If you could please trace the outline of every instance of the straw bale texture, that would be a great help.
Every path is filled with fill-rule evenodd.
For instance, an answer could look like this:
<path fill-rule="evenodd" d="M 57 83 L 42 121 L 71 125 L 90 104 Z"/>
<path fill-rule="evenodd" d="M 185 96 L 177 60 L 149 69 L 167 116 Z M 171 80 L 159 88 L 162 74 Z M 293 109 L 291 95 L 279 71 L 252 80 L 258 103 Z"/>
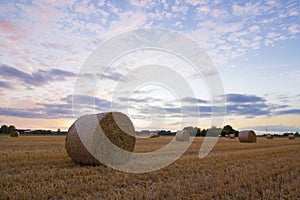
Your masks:
<path fill-rule="evenodd" d="M 256 135 L 254 131 L 250 130 L 245 130 L 247 131 L 240 131 L 239 134 L 239 141 L 241 142 L 256 143 Z"/>
<path fill-rule="evenodd" d="M 10 137 L 17 137 L 21 134 L 17 131 L 14 131 L 10 132 Z"/>
<path fill-rule="evenodd" d="M 295 139 L 295 135 L 293 134 L 289 134 L 288 137 L 290 139 Z"/>
<path fill-rule="evenodd" d="M 267 134 L 266 138 L 269 139 L 273 139 L 273 135 L 269 134 Z"/>
<path fill-rule="evenodd" d="M 178 132 L 177 130 L 176 136 L 176 140 L 179 141 L 184 142 L 189 141 L 190 137 L 190 133 L 186 130 L 179 130 Z"/>
<path fill-rule="evenodd" d="M 133 152 L 136 140 L 134 127 L 131 121 L 125 114 L 118 112 L 111 112 L 107 113 L 102 113 L 95 115 L 85 115 L 76 120 L 70 127 L 66 136 L 66 149 L 68 154 L 74 162 L 82 164 L 94 165 L 98 165 L 101 163 L 90 152 L 95 149 L 97 150 L 92 152 L 100 152 L 100 157 L 106 158 L 110 158 L 112 163 L 114 158 L 119 159 L 128 160 L 129 158 L 126 154 L 125 158 L 120 152 L 115 151 L 107 150 L 109 146 L 104 142 L 105 135 L 115 146 L 127 151 L 128 152 Z M 81 129 L 81 134 L 79 135 L 76 127 Z M 95 128 L 95 123 L 90 119 L 95 119 L 97 123 Z M 87 138 L 86 141 L 90 141 L 88 144 L 82 142 Z M 104 155 L 101 156 L 102 151 Z"/>
<path fill-rule="evenodd" d="M 231 139 L 235 139 L 235 134 L 230 134 L 229 137 Z"/>
<path fill-rule="evenodd" d="M 151 134 L 150 132 L 149 138 L 158 138 L 159 136 L 160 135 L 156 132 L 152 132 Z"/>

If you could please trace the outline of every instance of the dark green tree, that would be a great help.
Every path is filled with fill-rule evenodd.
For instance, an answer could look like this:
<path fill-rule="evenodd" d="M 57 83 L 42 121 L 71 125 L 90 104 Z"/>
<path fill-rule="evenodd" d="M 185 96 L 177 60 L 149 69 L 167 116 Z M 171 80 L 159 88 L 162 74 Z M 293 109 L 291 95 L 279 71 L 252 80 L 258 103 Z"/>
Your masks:
<path fill-rule="evenodd" d="M 207 129 L 202 129 L 200 133 L 200 136 L 205 137 L 207 133 Z"/>
<path fill-rule="evenodd" d="M 197 128 L 196 137 L 202 136 L 201 135 L 201 129 L 199 128 Z"/>
<path fill-rule="evenodd" d="M 4 125 L 2 125 L 0 129 L 0 134 L 8 134 L 13 131 L 16 130 L 15 126 L 11 125 L 10 126 Z"/>
<path fill-rule="evenodd" d="M 183 130 L 185 130 L 189 132 L 191 136 L 197 136 L 199 128 L 197 127 L 187 126 L 189 127 L 184 127 Z"/>
<path fill-rule="evenodd" d="M 239 131 L 236 130 L 231 127 L 230 125 L 227 125 L 223 127 L 221 134 L 222 137 L 225 137 L 225 135 L 235 134 L 236 137 L 238 137 L 238 135 Z"/>
<path fill-rule="evenodd" d="M 6 125 L 2 125 L 0 129 L 0 133 L 3 134 L 8 134 L 9 133 L 8 130 L 8 126 Z"/>

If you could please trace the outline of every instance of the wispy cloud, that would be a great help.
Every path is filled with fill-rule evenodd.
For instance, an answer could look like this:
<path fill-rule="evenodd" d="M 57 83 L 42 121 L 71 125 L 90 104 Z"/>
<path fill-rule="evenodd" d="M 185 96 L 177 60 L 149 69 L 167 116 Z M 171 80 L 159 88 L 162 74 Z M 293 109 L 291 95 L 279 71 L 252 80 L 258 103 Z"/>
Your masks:
<path fill-rule="evenodd" d="M 267 101 L 261 97 L 259 97 L 255 95 L 239 94 L 227 94 L 226 96 L 228 104 L 229 103 L 259 103 Z"/>
<path fill-rule="evenodd" d="M 266 116 L 288 114 L 300 114 L 298 110 L 289 110 L 289 105 L 283 105 L 275 104 L 268 102 L 265 98 L 254 95 L 244 94 L 227 94 L 226 111 L 226 115 L 231 116 L 242 116 L 246 118 L 254 118 L 258 116 Z M 176 115 L 176 117 L 180 116 L 185 117 L 201 117 L 205 118 L 211 116 L 213 110 L 218 110 L 218 107 L 213 107 L 209 101 L 190 97 L 185 97 L 187 98 L 182 99 L 183 105 L 181 106 L 177 104 L 166 104 L 161 99 L 161 106 L 151 105 L 146 109 L 137 105 L 143 103 L 143 100 L 139 101 L 132 101 L 131 107 L 136 109 L 140 113 L 144 115 L 149 114 L 149 110 L 154 114 L 158 116 L 162 116 L 166 117 L 167 114 L 170 117 Z"/>
<path fill-rule="evenodd" d="M 266 127 L 268 131 L 268 133 L 272 134 L 276 133 L 291 132 L 298 132 L 300 131 L 300 127 L 289 126 L 275 125 L 268 125 L 264 126 L 256 126 L 246 127 L 240 128 L 245 130 L 249 129 L 256 130 L 262 133 L 262 134 L 266 134 Z"/>
<path fill-rule="evenodd" d="M 72 105 L 73 102 L 76 102 L 78 105 L 78 107 L 90 109 L 95 109 L 101 111 L 107 111 L 111 110 L 111 102 L 105 99 L 84 95 L 68 95 L 68 96 L 61 99 L 62 101 L 66 102 L 70 105 Z"/>
<path fill-rule="evenodd" d="M 87 113 L 108 112 L 113 110 L 112 104 L 113 103 L 105 99 L 90 96 L 80 95 L 69 95 L 61 99 L 61 103 L 37 103 L 31 108 L 8 108 L 0 107 L 0 111 L 1 115 L 28 118 L 43 118 L 47 119 L 52 118 L 73 118 L 73 113 L 78 114 L 82 108 L 86 114 Z M 169 104 L 160 99 L 152 99 L 157 104 L 144 104 L 149 99 L 137 99 L 125 98 L 117 102 L 119 108 L 128 108 L 138 111 L 131 115 L 134 119 L 140 119 L 145 118 L 150 115 L 154 116 L 158 119 L 160 118 L 169 119 L 185 117 L 207 118 L 211 117 L 213 109 L 218 109 L 212 107 L 208 101 L 199 99 L 187 98 L 182 99 L 186 102 L 183 106 L 178 106 L 178 104 Z M 270 103 L 265 99 L 254 95 L 240 94 L 228 94 L 230 101 L 227 102 L 226 109 L 226 115 L 233 116 L 241 116 L 247 118 L 254 118 L 258 116 L 282 115 L 289 114 L 300 115 L 300 109 L 291 109 L 286 105 L 279 105 Z M 75 102 L 76 103 L 75 107 L 71 105 Z M 130 101 L 130 105 L 128 105 L 128 101 Z M 199 102 L 203 105 L 198 105 Z"/>
<path fill-rule="evenodd" d="M 237 63 L 231 63 L 249 53 L 258 54 L 266 52 L 260 50 L 271 49 L 287 55 L 285 48 L 291 44 L 297 45 L 299 41 L 300 31 L 299 19 L 300 13 L 298 0 L 284 1 L 242 1 L 236 2 L 194 0 L 178 1 L 171 1 L 131 0 L 126 3 L 122 1 L 83 1 L 67 0 L 65 1 L 0 1 L 0 8 L 1 17 L 0 24 L 0 54 L 1 58 L 0 73 L 1 79 L 0 83 L 1 93 L 6 94 L 2 103 L 13 102 L 11 108 L 6 108 L 10 105 L 1 105 L 1 113 L 10 116 L 37 117 L 45 118 L 54 117 L 71 117 L 72 96 L 67 96 L 71 94 L 76 73 L 90 52 L 102 41 L 122 32 L 142 27 L 156 27 L 180 31 L 193 39 L 207 52 L 214 63 L 219 67 L 220 72 L 224 72 L 223 66 L 237 66 L 229 69 L 234 73 L 242 67 Z M 282 105 L 272 103 L 270 99 L 265 98 L 260 94 L 253 95 L 232 93 L 229 88 L 227 98 L 227 114 L 231 116 L 241 116 L 248 117 L 282 115 L 299 115 L 297 104 L 292 105 L 293 101 L 284 99 L 278 100 Z M 181 109 L 187 110 L 190 116 L 199 117 L 198 109 L 203 117 L 210 116 L 212 109 L 209 100 L 187 97 L 182 100 L 183 104 L 180 108 L 177 103 L 169 102 L 159 99 L 149 105 L 152 112 L 158 115 L 166 115 L 171 118 L 180 116 Z M 96 110 L 102 111 L 109 110 L 111 105 L 107 99 L 95 98 L 88 96 L 78 96 L 76 100 L 89 111 Z M 32 108 L 13 108 L 19 103 L 10 92 L 18 88 L 19 99 L 27 98 L 28 91 L 22 91 L 18 86 L 34 87 L 31 96 L 38 96 L 38 103 L 34 104 L 35 98 L 31 98 Z M 144 114 L 150 111 L 142 108 L 143 101 L 151 102 L 151 98 L 145 99 L 149 91 L 141 91 L 134 94 L 140 97 L 135 99 L 125 98 L 119 103 L 130 102 L 132 107 L 139 103 L 137 110 Z M 116 83 L 125 73 L 125 66 L 121 65 L 114 70 L 107 71 L 100 76 L 111 84 Z M 98 80 L 100 74 L 88 72 L 84 80 Z M 288 82 L 292 79 L 298 81 L 298 75 L 293 68 L 293 75 L 282 78 Z M 249 74 L 234 74 L 233 79 L 236 77 L 247 78 Z M 160 63 L 165 58 L 163 53 L 161 56 L 154 56 Z M 44 88 L 51 83 L 51 93 Z M 101 88 L 101 98 L 109 92 L 103 94 L 106 88 Z M 265 73 L 266 78 L 274 75 L 272 73 Z M 41 97 L 46 93 L 53 98 Z M 138 55 L 137 60 L 147 61 Z M 285 57 L 282 62 L 289 62 Z M 181 70 L 181 76 L 186 70 Z M 244 83 L 240 81 L 241 89 Z M 67 97 L 61 98 L 62 93 Z M 178 62 L 173 62 L 175 67 Z M 250 92 L 247 90 L 240 93 Z M 254 82 L 257 77 L 252 78 Z"/>
<path fill-rule="evenodd" d="M 0 88 L 10 89 L 14 88 L 13 87 L 10 83 L 2 81 L 0 81 Z"/>
<path fill-rule="evenodd" d="M 201 103 L 205 103 L 205 104 L 209 102 L 206 100 L 201 99 L 192 97 L 186 97 L 182 99 L 183 102 L 192 103 L 196 103 L 194 102 Z"/>
<path fill-rule="evenodd" d="M 120 102 L 129 103 L 129 104 L 134 103 L 142 103 L 157 102 L 162 101 L 162 99 L 150 97 L 136 98 L 121 97 L 119 98 Z"/>
<path fill-rule="evenodd" d="M 29 85 L 35 86 L 39 86 L 55 81 L 63 81 L 68 77 L 74 77 L 77 75 L 71 72 L 58 69 L 43 70 L 39 70 L 30 74 L 19 70 L 19 69 L 5 65 L 1 65 L 0 68 L 0 76 L 5 79 L 14 79 L 24 84 Z"/>
<path fill-rule="evenodd" d="M 25 118 L 33 118 L 54 119 L 69 118 L 69 119 L 73 118 L 73 113 L 77 114 L 81 112 L 75 109 L 81 109 L 87 112 L 92 113 L 107 112 L 111 111 L 111 102 L 104 99 L 99 98 L 90 96 L 79 95 L 79 96 L 74 95 L 69 95 L 61 99 L 61 103 L 37 103 L 30 108 L 28 107 L 10 108 L 4 107 L 0 107 L 0 114 L 4 116 L 9 116 Z M 76 106 L 73 105 L 73 99 L 76 103 Z"/>
<path fill-rule="evenodd" d="M 276 112 L 277 115 L 282 115 L 291 114 L 300 115 L 300 109 L 287 109 L 289 110 L 284 110 Z"/>

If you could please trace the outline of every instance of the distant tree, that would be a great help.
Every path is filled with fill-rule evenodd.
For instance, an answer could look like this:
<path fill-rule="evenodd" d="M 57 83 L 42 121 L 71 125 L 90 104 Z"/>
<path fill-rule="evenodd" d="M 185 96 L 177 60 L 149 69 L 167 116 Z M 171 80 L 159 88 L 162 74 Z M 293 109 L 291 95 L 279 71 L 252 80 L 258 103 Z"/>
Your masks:
<path fill-rule="evenodd" d="M 184 127 L 183 130 L 185 130 L 189 132 L 191 136 L 200 136 L 200 131 L 198 127 L 197 127 L 187 126 L 189 127 Z"/>
<path fill-rule="evenodd" d="M 213 126 L 207 130 L 207 134 L 205 135 L 209 134 L 209 136 L 216 137 L 217 137 L 221 134 L 222 130 L 221 128 L 217 128 L 216 126 Z"/>
<path fill-rule="evenodd" d="M 238 135 L 239 131 L 236 130 L 231 127 L 233 126 L 227 125 L 223 127 L 221 134 L 222 137 L 225 137 L 225 135 L 235 134 L 236 137 L 238 137 Z"/>
<path fill-rule="evenodd" d="M 205 137 L 207 133 L 207 129 L 202 129 L 200 132 L 200 136 Z"/>
<path fill-rule="evenodd" d="M 232 132 L 233 128 L 229 125 L 225 125 L 227 126 L 224 126 L 222 131 L 221 134 L 222 137 L 225 137 L 225 135 L 228 135 Z"/>
<path fill-rule="evenodd" d="M 166 135 L 168 133 L 164 130 L 162 130 L 158 132 L 158 135 Z"/>
<path fill-rule="evenodd" d="M 52 134 L 51 130 L 34 130 L 30 132 L 31 134 L 38 135 L 48 135 Z"/>
<path fill-rule="evenodd" d="M 8 134 L 8 126 L 6 125 L 2 125 L 0 129 L 0 133 L 3 134 Z"/>
<path fill-rule="evenodd" d="M 11 132 L 16 130 L 16 127 L 13 125 L 11 125 L 8 127 L 10 133 Z"/>
<path fill-rule="evenodd" d="M 197 128 L 196 137 L 202 136 L 201 135 L 201 129 L 199 128 Z"/>
<path fill-rule="evenodd" d="M 59 127 L 57 130 L 57 134 L 60 134 L 61 133 L 61 129 Z"/>
<path fill-rule="evenodd" d="M 189 127 L 184 127 L 183 130 L 185 130 L 189 132 L 192 132 L 194 128 L 191 126 L 187 126 Z"/>
<path fill-rule="evenodd" d="M 10 126 L 4 125 L 2 125 L 0 129 L 0 134 L 8 134 L 13 131 L 16 130 L 15 126 L 11 125 Z"/>
<path fill-rule="evenodd" d="M 283 136 L 287 136 L 291 133 L 284 133 Z"/>
<path fill-rule="evenodd" d="M 164 136 L 168 136 L 175 135 L 175 133 L 172 133 L 169 129 L 168 131 L 164 130 L 162 130 L 158 132 L 158 135 Z"/>

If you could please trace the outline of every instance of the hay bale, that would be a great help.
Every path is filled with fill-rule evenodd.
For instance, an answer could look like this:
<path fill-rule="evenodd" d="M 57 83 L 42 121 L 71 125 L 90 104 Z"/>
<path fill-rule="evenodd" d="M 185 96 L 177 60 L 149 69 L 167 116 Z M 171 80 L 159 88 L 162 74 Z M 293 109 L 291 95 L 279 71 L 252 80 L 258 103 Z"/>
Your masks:
<path fill-rule="evenodd" d="M 178 132 L 177 130 L 176 136 L 176 140 L 182 142 L 188 142 L 190 138 L 190 133 L 186 130 L 179 130 Z"/>
<path fill-rule="evenodd" d="M 235 139 L 235 134 L 230 134 L 229 137 L 231 139 Z"/>
<path fill-rule="evenodd" d="M 227 134 L 226 133 L 225 138 L 229 138 L 229 135 Z"/>
<path fill-rule="evenodd" d="M 246 130 L 244 131 L 240 131 L 239 134 L 239 141 L 241 142 L 256 143 L 256 135 L 254 131 L 250 130 Z"/>
<path fill-rule="evenodd" d="M 10 137 L 17 137 L 21 134 L 17 131 L 14 131 L 10 132 Z"/>
<path fill-rule="evenodd" d="M 269 139 L 273 139 L 273 135 L 269 134 L 267 134 L 266 138 Z"/>
<path fill-rule="evenodd" d="M 159 136 L 158 132 L 152 132 L 151 134 L 150 132 L 149 138 L 158 138 Z"/>
<path fill-rule="evenodd" d="M 66 136 L 66 149 L 68 154 L 74 162 L 82 164 L 93 165 L 99 165 L 100 161 L 95 158 L 91 153 L 96 148 L 95 152 L 99 153 L 101 158 L 110 163 L 119 162 L 116 160 L 126 161 L 130 158 L 126 153 L 125 157 L 121 152 L 107 150 L 109 146 L 105 142 L 105 136 L 109 139 L 112 144 L 128 152 L 133 152 L 136 140 L 134 127 L 131 121 L 125 114 L 118 112 L 110 112 L 108 113 L 102 113 L 95 115 L 86 115 L 82 116 L 73 123 L 69 129 Z M 83 141 L 90 141 L 89 145 L 84 145 Z M 81 131 L 79 136 L 78 131 Z"/>
<path fill-rule="evenodd" d="M 288 137 L 288 139 L 292 140 L 290 139 L 295 139 L 295 135 L 293 134 L 289 134 Z"/>

